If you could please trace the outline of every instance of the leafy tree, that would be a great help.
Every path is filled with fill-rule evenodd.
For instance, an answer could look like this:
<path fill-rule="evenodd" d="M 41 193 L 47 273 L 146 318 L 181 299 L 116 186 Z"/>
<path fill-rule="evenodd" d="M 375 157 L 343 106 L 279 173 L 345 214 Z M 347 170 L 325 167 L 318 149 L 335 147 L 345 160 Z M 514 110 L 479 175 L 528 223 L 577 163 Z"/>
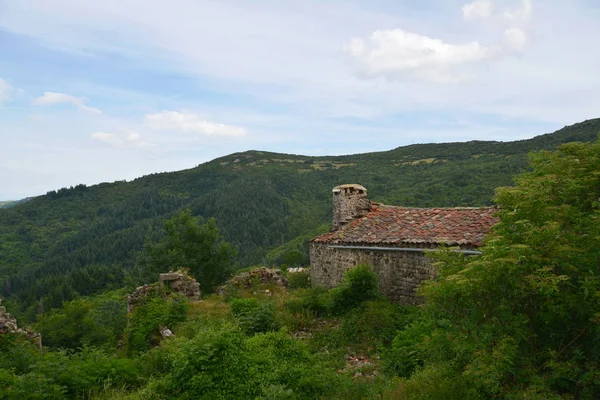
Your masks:
<path fill-rule="evenodd" d="M 192 216 L 190 211 L 186 210 L 166 221 L 164 227 L 166 234 L 163 239 L 156 243 L 147 245 L 141 262 L 145 269 L 150 275 L 149 279 L 154 280 L 157 273 L 183 268 L 187 268 L 193 277 L 200 283 L 202 291 L 210 293 L 218 285 L 226 280 L 234 269 L 233 261 L 236 254 L 234 249 L 222 236 L 213 218 L 203 223 L 201 219 Z"/>
<path fill-rule="evenodd" d="M 332 311 L 337 314 L 343 313 L 360 306 L 363 302 L 376 299 L 380 296 L 379 291 L 377 276 L 367 265 L 359 265 L 347 271 L 344 275 L 344 280 L 341 285 L 333 289 L 332 294 Z"/>
<path fill-rule="evenodd" d="M 600 141 L 595 144 L 570 143 L 562 146 L 555 152 L 541 152 L 531 155 L 531 170 L 516 177 L 516 187 L 498 189 L 496 200 L 498 204 L 500 221 L 483 249 L 483 256 L 471 259 L 445 254 L 438 268 L 440 279 L 427 283 L 424 290 L 427 300 L 425 308 L 431 329 L 425 341 L 413 348 L 426 363 L 409 381 L 416 392 L 435 381 L 437 394 L 453 392 L 460 398 L 550 398 L 563 397 L 589 399 L 600 398 L 600 224 Z M 427 398 L 438 398 L 429 393 Z"/>

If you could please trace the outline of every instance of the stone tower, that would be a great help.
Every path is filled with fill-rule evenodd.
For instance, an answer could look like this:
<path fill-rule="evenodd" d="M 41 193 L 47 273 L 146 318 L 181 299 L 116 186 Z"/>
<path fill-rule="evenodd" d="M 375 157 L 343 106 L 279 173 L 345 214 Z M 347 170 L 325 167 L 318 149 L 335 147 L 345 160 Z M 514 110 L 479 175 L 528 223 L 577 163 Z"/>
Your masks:
<path fill-rule="evenodd" d="M 363 186 L 356 184 L 347 184 L 338 186 L 332 189 L 333 197 L 333 229 L 336 230 L 345 224 L 368 213 L 371 209 L 371 204 L 367 197 L 367 191 Z"/>

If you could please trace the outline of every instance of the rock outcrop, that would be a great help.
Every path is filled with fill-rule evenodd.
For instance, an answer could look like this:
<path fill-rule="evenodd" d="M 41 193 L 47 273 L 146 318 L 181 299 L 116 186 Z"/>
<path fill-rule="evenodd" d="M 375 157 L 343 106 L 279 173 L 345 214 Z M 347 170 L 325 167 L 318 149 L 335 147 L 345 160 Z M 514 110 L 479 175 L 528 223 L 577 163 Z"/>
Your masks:
<path fill-rule="evenodd" d="M 149 294 L 153 294 L 157 295 L 161 293 L 170 292 L 179 293 L 193 301 L 200 300 L 201 291 L 200 290 L 200 284 L 194 279 L 184 273 L 178 271 L 178 272 L 163 273 L 159 275 L 158 283 L 140 286 L 136 288 L 135 292 L 127 297 L 127 301 L 128 313 L 131 313 Z"/>
<path fill-rule="evenodd" d="M 34 342 L 38 347 L 38 348 L 42 348 L 41 334 L 36 332 L 31 331 L 27 329 L 18 328 L 16 319 L 9 313 L 7 311 L 5 307 L 1 305 L 1 299 L 0 301 L 0 335 L 11 334 L 16 334 L 23 335 Z"/>

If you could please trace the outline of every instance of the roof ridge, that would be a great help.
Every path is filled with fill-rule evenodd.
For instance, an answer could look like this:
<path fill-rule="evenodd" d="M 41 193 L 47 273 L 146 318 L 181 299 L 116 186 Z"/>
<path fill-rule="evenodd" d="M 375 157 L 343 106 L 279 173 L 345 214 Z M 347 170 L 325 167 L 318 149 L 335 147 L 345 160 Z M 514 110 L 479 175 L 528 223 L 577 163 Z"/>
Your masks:
<path fill-rule="evenodd" d="M 417 207 L 401 206 L 389 205 L 381 203 L 376 203 L 379 207 L 398 208 L 405 209 L 426 210 L 430 209 L 445 210 L 472 210 L 495 209 L 499 209 L 499 207 L 495 205 L 491 206 L 469 207 Z"/>

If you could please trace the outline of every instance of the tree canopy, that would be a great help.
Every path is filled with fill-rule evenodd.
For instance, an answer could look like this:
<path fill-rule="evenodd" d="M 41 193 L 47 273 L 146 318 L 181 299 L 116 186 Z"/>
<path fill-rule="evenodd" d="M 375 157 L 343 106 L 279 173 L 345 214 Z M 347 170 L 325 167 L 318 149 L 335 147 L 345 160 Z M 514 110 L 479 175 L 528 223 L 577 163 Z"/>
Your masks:
<path fill-rule="evenodd" d="M 495 200 L 500 207 L 500 220 L 483 249 L 483 256 L 470 259 L 445 253 L 438 266 L 439 278 L 425 285 L 424 291 L 427 301 L 425 307 L 427 318 L 397 339 L 396 346 L 401 348 L 417 330 L 426 331 L 425 338 L 418 346 L 423 367 L 408 380 L 422 389 L 425 381 L 436 387 L 435 394 L 454 393 L 450 398 L 550 398 L 561 397 L 593 399 L 600 395 L 600 141 L 594 144 L 574 143 L 563 145 L 555 152 L 539 152 L 531 155 L 531 170 L 518 176 L 514 187 L 499 188 Z"/>
<path fill-rule="evenodd" d="M 166 234 L 161 240 L 155 243 L 148 243 L 140 261 L 142 268 L 150 281 L 156 280 L 157 273 L 184 268 L 200 283 L 202 292 L 212 292 L 216 286 L 222 283 L 230 276 L 234 269 L 233 261 L 236 254 L 235 250 L 222 236 L 213 217 L 204 223 L 201 218 L 192 216 L 190 210 L 186 210 L 165 221 L 164 227 Z"/>

